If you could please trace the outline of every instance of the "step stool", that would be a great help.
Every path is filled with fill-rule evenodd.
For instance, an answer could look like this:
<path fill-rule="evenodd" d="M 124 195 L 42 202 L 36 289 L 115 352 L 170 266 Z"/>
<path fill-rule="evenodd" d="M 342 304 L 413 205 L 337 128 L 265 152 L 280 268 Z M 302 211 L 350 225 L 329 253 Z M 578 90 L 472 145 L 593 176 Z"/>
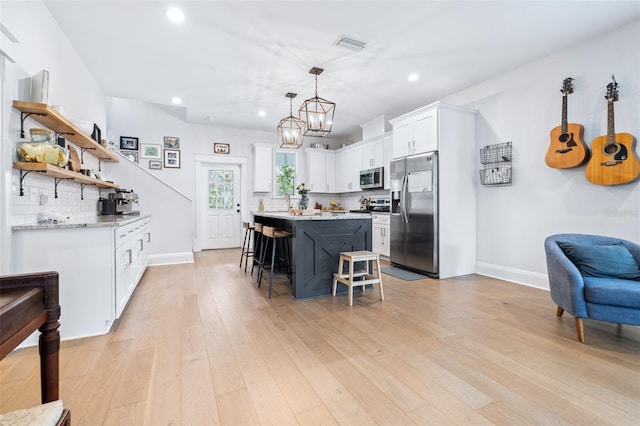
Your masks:
<path fill-rule="evenodd" d="M 365 291 L 365 286 L 369 284 L 379 284 L 380 299 L 384 300 L 383 288 L 380 267 L 379 254 L 368 251 L 354 251 L 352 252 L 341 252 L 339 260 L 338 272 L 333 274 L 332 296 L 335 296 L 338 282 L 342 283 L 348 287 L 348 294 L 349 306 L 353 306 L 353 287 L 360 286 L 363 292 Z M 365 262 L 365 269 L 358 270 L 354 270 L 354 264 L 358 262 Z M 349 262 L 348 273 L 343 273 L 344 261 Z M 374 269 L 373 274 L 369 265 L 373 263 Z"/>

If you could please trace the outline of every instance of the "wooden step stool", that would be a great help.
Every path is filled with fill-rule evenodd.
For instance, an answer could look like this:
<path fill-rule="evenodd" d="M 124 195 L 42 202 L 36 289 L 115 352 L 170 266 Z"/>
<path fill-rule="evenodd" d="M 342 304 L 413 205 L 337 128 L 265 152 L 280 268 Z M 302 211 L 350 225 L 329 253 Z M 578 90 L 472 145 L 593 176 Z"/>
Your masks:
<path fill-rule="evenodd" d="M 349 306 L 353 306 L 353 287 L 361 286 L 364 293 L 367 284 L 379 284 L 380 300 L 384 300 L 383 288 L 380 269 L 379 254 L 368 251 L 355 251 L 353 252 L 341 252 L 339 261 L 338 272 L 333 274 L 332 296 L 336 296 L 337 282 L 347 285 L 348 291 Z M 361 270 L 354 270 L 354 264 L 357 262 L 365 262 L 365 268 Z M 348 273 L 343 273 L 344 261 L 349 262 Z M 373 274 L 370 268 L 370 262 L 372 262 L 374 267 Z"/>

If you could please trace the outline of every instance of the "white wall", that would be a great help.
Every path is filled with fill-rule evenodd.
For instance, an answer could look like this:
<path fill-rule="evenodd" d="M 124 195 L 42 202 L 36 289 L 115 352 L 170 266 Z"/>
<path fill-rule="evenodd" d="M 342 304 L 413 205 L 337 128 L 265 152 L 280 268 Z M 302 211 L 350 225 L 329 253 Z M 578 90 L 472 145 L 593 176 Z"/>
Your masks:
<path fill-rule="evenodd" d="M 49 104 L 63 105 L 66 117 L 86 120 L 97 123 L 103 130 L 106 122 L 105 96 L 100 87 L 89 72 L 44 4 L 38 1 L 23 2 L 0 2 L 0 13 L 2 22 L 19 41 L 11 47 L 15 63 L 6 62 L 3 67 L 2 90 L 2 154 L 0 158 L 3 177 L 1 191 L 0 220 L 2 240 L 0 244 L 4 253 L 0 266 L 0 272 L 10 272 L 11 256 L 5 255 L 12 252 L 11 225 L 35 219 L 36 213 L 45 209 L 34 200 L 24 196 L 18 199 L 19 173 L 11 168 L 15 157 L 15 143 L 19 140 L 20 114 L 11 107 L 14 99 L 29 100 L 27 78 L 43 69 L 49 70 Z M 29 174 L 25 181 L 25 193 L 36 192 L 49 195 L 51 210 L 77 215 L 95 213 L 98 190 L 94 188 L 85 188 L 85 200 L 80 200 L 80 186 L 62 182 L 59 186 L 59 199 L 53 199 L 53 180 Z M 98 168 L 96 160 L 87 155 L 87 168 Z M 41 126 L 28 119 L 25 123 L 25 129 Z"/>
<path fill-rule="evenodd" d="M 567 232 L 603 234 L 640 242 L 640 182 L 610 187 L 589 184 L 584 175 L 585 167 L 562 170 L 547 167 L 544 158 L 550 142 L 549 131 L 561 123 L 561 90 L 564 77 L 575 77 L 574 93 L 568 96 L 568 121 L 583 124 L 585 128 L 584 140 L 590 146 L 593 138 L 607 134 L 607 108 L 604 93 L 613 72 L 620 87 L 619 101 L 615 103 L 615 130 L 640 136 L 640 21 L 550 56 L 448 97 L 443 101 L 478 109 L 476 152 L 483 146 L 508 141 L 514 142 L 513 185 L 509 187 L 484 187 L 478 184 L 477 248 L 478 272 L 548 289 L 543 241 L 548 235 Z"/>

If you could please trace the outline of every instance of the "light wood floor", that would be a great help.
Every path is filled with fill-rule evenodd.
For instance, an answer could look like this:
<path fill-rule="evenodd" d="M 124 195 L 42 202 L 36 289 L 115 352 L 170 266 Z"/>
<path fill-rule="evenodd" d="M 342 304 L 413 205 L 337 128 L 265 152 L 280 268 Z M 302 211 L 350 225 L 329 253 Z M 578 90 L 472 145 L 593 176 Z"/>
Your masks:
<path fill-rule="evenodd" d="M 253 279 L 238 268 L 239 249 L 197 253 L 195 264 L 148 268 L 119 324 L 106 336 L 63 342 L 61 353 L 61 396 L 76 425 L 154 425 L 207 424 L 241 425 L 332 424 L 354 425 L 455 424 L 515 424 L 637 425 L 640 418 L 640 328 L 590 321 L 585 322 L 586 344 L 578 344 L 571 315 L 558 319 L 548 292 L 475 275 L 443 280 L 402 281 L 384 274 L 385 302 L 378 301 L 378 291 L 356 292 L 352 309 L 347 306 L 346 295 L 296 302 L 285 285 L 279 284 L 271 301 L 266 296 L 267 285 L 258 289 Z M 0 412 L 39 403 L 38 354 L 34 347 L 15 352 L 0 363 Z"/>

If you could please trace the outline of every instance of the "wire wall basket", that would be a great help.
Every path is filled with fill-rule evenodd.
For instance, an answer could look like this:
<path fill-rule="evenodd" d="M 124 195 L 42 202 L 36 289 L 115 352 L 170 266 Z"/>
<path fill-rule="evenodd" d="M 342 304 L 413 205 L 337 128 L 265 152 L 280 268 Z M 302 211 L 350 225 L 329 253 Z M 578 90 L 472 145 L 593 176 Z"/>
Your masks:
<path fill-rule="evenodd" d="M 504 186 L 511 185 L 512 181 L 512 142 L 499 143 L 501 144 L 488 145 L 480 149 L 480 156 L 482 168 L 479 172 L 481 184 L 487 186 Z"/>

